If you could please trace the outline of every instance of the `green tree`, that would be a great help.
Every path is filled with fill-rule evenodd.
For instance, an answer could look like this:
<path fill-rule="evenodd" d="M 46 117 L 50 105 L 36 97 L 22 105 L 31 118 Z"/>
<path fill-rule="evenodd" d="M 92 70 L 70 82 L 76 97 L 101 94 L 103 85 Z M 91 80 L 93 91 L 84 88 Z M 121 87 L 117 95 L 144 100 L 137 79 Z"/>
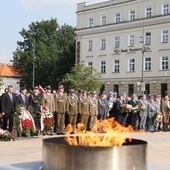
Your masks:
<path fill-rule="evenodd" d="M 102 86 L 100 85 L 104 84 L 99 80 L 101 77 L 101 75 L 93 68 L 83 66 L 85 65 L 81 63 L 79 64 L 77 64 L 73 67 L 72 68 L 70 72 L 66 74 L 62 81 L 61 82 L 65 87 L 67 90 L 73 88 L 74 90 L 78 90 L 83 89 L 83 90 L 92 91 L 96 90 Z"/>
<path fill-rule="evenodd" d="M 12 62 L 14 67 L 18 69 L 23 76 L 21 80 L 21 86 L 26 86 L 30 89 L 32 87 L 33 77 L 33 62 L 35 67 L 35 85 L 39 85 L 43 86 L 50 85 L 54 88 L 58 85 L 59 81 L 61 81 L 62 77 L 69 71 L 74 64 L 75 58 L 75 50 L 74 46 L 75 42 L 75 36 L 74 32 L 75 28 L 67 25 L 59 26 L 56 19 L 53 19 L 45 21 L 37 22 L 33 22 L 29 25 L 27 30 L 23 28 L 20 34 L 24 41 L 18 41 L 17 44 L 18 45 L 15 52 L 13 52 L 13 58 Z M 70 61 L 66 64 L 65 62 L 62 66 L 63 61 Z"/>

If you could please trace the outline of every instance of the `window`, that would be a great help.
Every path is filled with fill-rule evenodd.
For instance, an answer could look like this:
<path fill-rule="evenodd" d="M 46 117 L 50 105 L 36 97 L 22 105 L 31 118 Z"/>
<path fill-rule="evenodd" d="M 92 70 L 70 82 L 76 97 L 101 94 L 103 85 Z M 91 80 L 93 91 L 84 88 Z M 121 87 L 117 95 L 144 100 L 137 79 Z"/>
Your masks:
<path fill-rule="evenodd" d="M 94 25 L 93 18 L 89 18 L 89 22 L 88 25 L 89 27 L 93 27 Z"/>
<path fill-rule="evenodd" d="M 161 35 L 162 39 L 161 42 L 163 43 L 167 43 L 168 41 L 168 30 L 163 30 L 162 33 L 162 37 Z"/>
<path fill-rule="evenodd" d="M 166 15 L 169 14 L 169 4 L 163 4 L 162 7 L 162 15 Z"/>
<path fill-rule="evenodd" d="M 93 49 L 93 42 L 94 41 L 90 40 L 88 42 L 88 51 L 92 51 Z"/>
<path fill-rule="evenodd" d="M 145 32 L 145 43 L 146 45 L 150 45 L 151 43 L 151 32 L 147 32 L 146 34 Z"/>
<path fill-rule="evenodd" d="M 135 71 L 135 59 L 129 59 L 128 66 L 128 71 L 131 72 Z"/>
<path fill-rule="evenodd" d="M 161 59 L 161 70 L 168 70 L 169 68 L 168 64 L 169 66 L 168 56 L 162 56 Z"/>
<path fill-rule="evenodd" d="M 135 11 L 133 10 L 134 11 L 130 11 L 129 14 L 129 20 L 131 21 L 135 20 Z"/>
<path fill-rule="evenodd" d="M 88 62 L 88 67 L 93 68 L 93 62 Z"/>
<path fill-rule="evenodd" d="M 114 60 L 114 65 L 113 72 L 117 72 L 116 73 L 120 71 L 120 61 L 118 60 Z"/>
<path fill-rule="evenodd" d="M 146 71 L 150 71 L 151 69 L 151 58 L 145 58 L 145 65 L 143 66 L 145 66 L 144 70 Z"/>
<path fill-rule="evenodd" d="M 106 16 L 102 16 L 101 19 L 101 25 L 106 25 Z"/>
<path fill-rule="evenodd" d="M 120 23 L 120 13 L 115 13 L 115 23 Z"/>
<path fill-rule="evenodd" d="M 150 18 L 152 15 L 152 8 L 151 7 L 147 7 L 146 10 L 146 18 Z"/>
<path fill-rule="evenodd" d="M 133 47 L 134 45 L 134 35 L 130 35 L 129 38 L 129 43 L 128 43 L 130 47 Z"/>
<path fill-rule="evenodd" d="M 146 84 L 145 86 L 145 90 L 144 94 L 150 94 L 150 84 Z"/>
<path fill-rule="evenodd" d="M 129 84 L 128 87 L 128 94 L 130 97 L 133 93 L 134 95 L 134 84 Z"/>
<path fill-rule="evenodd" d="M 113 91 L 116 92 L 117 92 L 117 96 L 119 96 L 119 85 L 113 85 Z"/>
<path fill-rule="evenodd" d="M 115 38 L 115 48 L 119 48 L 120 46 L 120 38 L 121 37 L 117 36 Z"/>
<path fill-rule="evenodd" d="M 106 48 L 106 39 L 101 39 L 101 45 L 100 49 L 103 50 L 107 49 Z"/>
<path fill-rule="evenodd" d="M 101 61 L 100 66 L 100 73 L 106 73 L 106 62 L 105 61 Z"/>

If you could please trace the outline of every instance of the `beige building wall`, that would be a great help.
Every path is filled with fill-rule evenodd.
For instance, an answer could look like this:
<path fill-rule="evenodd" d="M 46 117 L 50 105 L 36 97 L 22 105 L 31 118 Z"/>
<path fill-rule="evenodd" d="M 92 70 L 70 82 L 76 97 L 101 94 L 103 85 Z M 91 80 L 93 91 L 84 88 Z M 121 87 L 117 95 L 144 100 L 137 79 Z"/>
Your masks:
<path fill-rule="evenodd" d="M 161 94 L 164 96 L 167 92 L 170 96 L 170 74 L 169 70 L 170 66 L 170 0 L 135 0 L 131 1 L 127 0 L 116 0 L 90 5 L 87 3 L 81 3 L 77 5 L 77 28 L 76 32 L 77 38 L 77 44 L 79 43 L 77 51 L 76 60 L 78 62 L 84 62 L 87 67 L 89 62 L 93 63 L 92 67 L 94 67 L 99 73 L 101 68 L 100 61 L 106 61 L 106 72 L 101 74 L 102 76 L 101 81 L 107 82 L 104 88 L 106 92 L 118 90 L 118 93 L 125 91 L 130 95 L 133 93 L 139 94 L 143 93 L 141 87 L 142 79 L 145 84 L 145 93 L 156 94 Z M 168 56 L 168 68 L 162 70 L 162 56 Z M 146 71 L 145 68 L 145 58 L 151 58 L 151 69 Z M 129 71 L 129 59 L 135 59 L 135 67 L 134 71 Z M 114 61 L 119 59 L 119 65 L 120 67 L 119 72 L 114 72 Z M 167 36 L 168 42 L 162 42 L 162 31 L 168 30 Z M 135 20 L 129 21 L 129 11 L 135 11 Z M 152 16 L 146 19 L 146 8 L 148 8 L 151 7 Z M 146 33 L 151 33 L 151 44 L 146 44 Z M 134 46 L 129 46 L 129 36 L 134 34 Z M 106 39 L 106 48 L 101 51 L 101 39 Z M 120 40 L 120 46 L 115 49 L 115 37 L 118 36 Z M 120 23 L 115 23 L 115 13 L 120 13 Z M 163 5 L 167 5 L 168 14 L 163 15 Z M 101 17 L 106 15 L 106 25 L 102 25 Z M 93 17 L 93 26 L 89 28 L 89 19 Z M 91 51 L 89 51 L 89 42 L 91 39 L 93 46 Z M 143 39 L 145 43 L 140 43 Z M 142 50 L 146 49 L 142 55 L 142 51 Z M 143 69 L 141 68 L 143 63 Z"/>

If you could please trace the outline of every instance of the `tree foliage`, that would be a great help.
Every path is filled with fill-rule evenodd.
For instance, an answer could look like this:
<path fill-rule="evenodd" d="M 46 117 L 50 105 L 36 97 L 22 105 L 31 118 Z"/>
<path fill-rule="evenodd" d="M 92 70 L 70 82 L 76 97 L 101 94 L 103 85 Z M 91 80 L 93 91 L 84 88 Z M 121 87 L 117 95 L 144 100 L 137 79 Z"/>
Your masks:
<path fill-rule="evenodd" d="M 56 87 L 63 77 L 71 68 L 74 64 L 75 60 L 75 36 L 74 32 L 75 28 L 67 25 L 59 26 L 56 19 L 52 19 L 45 21 L 37 22 L 33 22 L 29 25 L 27 30 L 23 28 L 20 34 L 24 41 L 17 41 L 17 47 L 13 55 L 13 60 L 11 60 L 14 67 L 19 70 L 23 77 L 21 81 L 21 85 L 26 87 L 31 88 L 33 83 L 33 61 L 35 65 L 35 85 L 39 85 L 43 86 L 50 85 L 54 88 Z"/>
<path fill-rule="evenodd" d="M 101 87 L 102 83 L 103 82 L 100 82 L 101 75 L 93 68 L 83 66 L 85 65 L 81 63 L 79 64 L 75 64 L 77 65 L 73 66 L 70 72 L 66 74 L 64 78 L 61 82 L 65 87 L 67 89 L 74 88 L 72 89 L 77 90 L 84 89 L 82 90 L 92 91 L 97 89 Z"/>

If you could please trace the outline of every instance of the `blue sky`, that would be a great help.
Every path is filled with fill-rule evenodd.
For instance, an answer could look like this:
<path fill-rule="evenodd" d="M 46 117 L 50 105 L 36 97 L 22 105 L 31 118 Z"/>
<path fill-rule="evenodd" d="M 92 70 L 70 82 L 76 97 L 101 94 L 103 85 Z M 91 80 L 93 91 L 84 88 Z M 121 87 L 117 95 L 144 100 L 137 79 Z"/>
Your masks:
<path fill-rule="evenodd" d="M 84 2 L 85 0 L 0 0 L 0 63 L 9 63 L 12 58 L 12 52 L 14 52 L 17 46 L 17 41 L 23 40 L 19 33 L 22 29 L 22 28 L 26 28 L 27 30 L 29 23 L 44 20 L 49 20 L 52 18 L 57 18 L 59 25 L 63 25 L 65 23 L 69 25 L 76 26 L 76 14 L 75 14 L 77 6 L 77 3 Z M 105 0 L 87 0 L 88 4 L 99 3 L 97 2 L 107 1 Z"/>

